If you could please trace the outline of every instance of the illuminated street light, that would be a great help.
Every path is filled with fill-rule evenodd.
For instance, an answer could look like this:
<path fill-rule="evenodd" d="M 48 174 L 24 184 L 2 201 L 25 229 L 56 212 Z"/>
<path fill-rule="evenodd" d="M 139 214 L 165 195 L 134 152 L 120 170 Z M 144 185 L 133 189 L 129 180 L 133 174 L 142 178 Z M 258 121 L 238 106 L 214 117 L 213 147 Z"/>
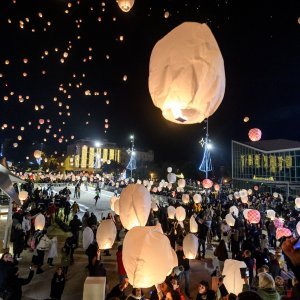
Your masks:
<path fill-rule="evenodd" d="M 95 142 L 95 147 L 100 147 L 101 145 L 102 144 L 98 141 Z"/>
<path fill-rule="evenodd" d="M 212 143 L 208 143 L 207 146 L 207 147 L 209 150 L 213 149 L 213 144 Z"/>

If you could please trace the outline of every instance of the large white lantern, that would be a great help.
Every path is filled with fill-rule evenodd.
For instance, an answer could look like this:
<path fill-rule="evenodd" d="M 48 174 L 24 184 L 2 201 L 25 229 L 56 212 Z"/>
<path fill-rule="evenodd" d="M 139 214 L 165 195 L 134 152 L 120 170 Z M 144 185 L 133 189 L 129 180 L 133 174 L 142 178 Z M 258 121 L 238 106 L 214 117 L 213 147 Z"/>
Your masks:
<path fill-rule="evenodd" d="M 267 212 L 267 217 L 271 219 L 273 221 L 274 221 L 276 216 L 276 212 L 275 211 L 270 209 L 270 210 L 265 211 Z"/>
<path fill-rule="evenodd" d="M 248 191 L 248 195 L 252 195 L 253 192 L 252 189 L 248 189 L 247 193 Z"/>
<path fill-rule="evenodd" d="M 198 251 L 198 239 L 194 234 L 190 233 L 186 235 L 183 240 L 183 249 L 185 257 L 189 259 L 195 259 Z"/>
<path fill-rule="evenodd" d="M 89 246 L 94 240 L 94 234 L 91 228 L 87 226 L 83 231 L 82 238 L 83 249 L 86 250 Z"/>
<path fill-rule="evenodd" d="M 229 210 L 231 212 L 229 213 L 233 213 L 237 218 L 238 216 L 238 212 L 239 214 L 238 208 L 235 206 L 231 206 Z"/>
<path fill-rule="evenodd" d="M 171 206 L 170 205 L 167 209 L 168 217 L 170 219 L 175 219 L 176 210 L 175 207 Z"/>
<path fill-rule="evenodd" d="M 169 240 L 163 233 L 160 224 L 156 226 L 138 227 L 133 228 L 126 234 L 123 245 L 123 262 L 130 285 L 131 284 L 136 288 L 147 288 L 159 283 L 163 282 L 165 278 L 178 263 L 177 257 L 175 252 L 171 246 Z"/>
<path fill-rule="evenodd" d="M 194 22 L 185 22 L 171 31 L 156 44 L 152 51 L 149 70 L 149 89 L 154 105 L 160 108 L 164 117 L 168 120 L 177 123 L 191 124 L 200 123 L 206 118 L 210 116 L 216 111 L 223 99 L 225 88 L 225 76 L 223 59 L 217 43 L 212 33 L 207 25 Z"/>
<path fill-rule="evenodd" d="M 195 216 L 191 216 L 190 221 L 190 232 L 193 233 L 197 233 L 198 231 L 198 225 L 194 217 Z"/>
<path fill-rule="evenodd" d="M 175 183 L 176 181 L 176 174 L 174 173 L 171 173 L 167 174 L 167 179 L 169 183 Z"/>
<path fill-rule="evenodd" d="M 300 208 L 300 198 L 296 198 L 295 201 L 296 208 Z"/>
<path fill-rule="evenodd" d="M 112 248 L 113 245 L 116 237 L 117 232 L 116 227 L 112 219 L 105 219 L 107 220 L 102 220 L 97 230 L 96 237 L 99 249 L 108 249 Z"/>
<path fill-rule="evenodd" d="M 182 197 L 182 201 L 184 204 L 188 204 L 190 199 L 189 196 L 189 194 L 183 194 Z"/>
<path fill-rule="evenodd" d="M 136 0 L 117 0 L 118 5 L 123 12 L 129 12 L 133 6 L 135 1 Z"/>
<path fill-rule="evenodd" d="M 241 278 L 241 275 L 240 268 L 247 268 L 245 262 L 231 259 L 226 259 L 225 261 L 223 270 L 222 275 L 225 275 L 223 282 L 227 289 L 228 293 L 233 293 L 237 295 L 242 292 L 243 289 L 244 279 Z"/>
<path fill-rule="evenodd" d="M 182 222 L 183 221 L 184 221 L 186 217 L 186 213 L 185 209 L 181 206 L 180 206 L 176 208 L 176 212 L 175 215 L 177 220 Z"/>
<path fill-rule="evenodd" d="M 36 216 L 34 224 L 35 230 L 43 230 L 45 226 L 45 218 L 43 214 L 40 214 Z"/>
<path fill-rule="evenodd" d="M 202 202 L 202 198 L 200 194 L 195 194 L 193 197 L 194 203 L 198 203 Z"/>
<path fill-rule="evenodd" d="M 274 192 L 273 195 L 274 198 L 278 198 L 279 196 L 280 195 L 276 192 Z"/>
<path fill-rule="evenodd" d="M 129 184 L 126 188 L 122 190 L 120 197 L 120 218 L 122 223 L 124 227 L 128 230 L 136 226 L 145 226 L 147 222 L 149 215 L 151 207 L 151 198 L 150 194 L 147 190 L 143 185 L 135 184 Z"/>
<path fill-rule="evenodd" d="M 183 179 L 179 179 L 177 183 L 179 188 L 184 188 L 186 184 L 186 181 Z"/>
<path fill-rule="evenodd" d="M 21 201 L 25 201 L 28 197 L 28 192 L 23 190 L 24 191 L 20 191 L 19 194 L 19 200 Z"/>
<path fill-rule="evenodd" d="M 170 191 L 172 188 L 172 183 L 168 183 L 167 186 L 167 187 Z"/>
<path fill-rule="evenodd" d="M 225 217 L 225 219 L 226 223 L 230 226 L 234 226 L 235 224 L 235 220 L 233 216 L 231 215 L 233 214 L 227 214 Z"/>

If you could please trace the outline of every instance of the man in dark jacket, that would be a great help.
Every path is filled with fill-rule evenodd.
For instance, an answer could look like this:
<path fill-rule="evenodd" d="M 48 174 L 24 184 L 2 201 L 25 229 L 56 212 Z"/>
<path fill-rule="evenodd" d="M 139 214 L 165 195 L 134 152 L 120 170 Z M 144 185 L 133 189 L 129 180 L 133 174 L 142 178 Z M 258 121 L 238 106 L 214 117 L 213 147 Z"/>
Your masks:
<path fill-rule="evenodd" d="M 205 245 L 208 231 L 208 228 L 205 223 L 203 219 L 200 219 L 197 221 L 197 218 L 196 221 L 198 222 L 198 236 L 199 242 L 198 255 L 198 259 L 201 259 L 201 246 L 202 248 L 202 257 L 204 260 L 206 251 Z"/>
<path fill-rule="evenodd" d="M 80 231 L 82 227 L 82 222 L 79 220 L 77 215 L 74 215 L 73 219 L 70 221 L 69 226 L 71 230 L 72 234 L 74 237 L 76 241 L 76 247 L 78 247 L 79 230 Z"/>
<path fill-rule="evenodd" d="M 247 266 L 247 267 L 249 271 L 249 280 L 250 286 L 252 285 L 253 277 L 254 274 L 253 273 L 254 261 L 252 257 L 251 256 L 251 252 L 249 250 L 245 250 L 243 254 L 243 260 Z"/>

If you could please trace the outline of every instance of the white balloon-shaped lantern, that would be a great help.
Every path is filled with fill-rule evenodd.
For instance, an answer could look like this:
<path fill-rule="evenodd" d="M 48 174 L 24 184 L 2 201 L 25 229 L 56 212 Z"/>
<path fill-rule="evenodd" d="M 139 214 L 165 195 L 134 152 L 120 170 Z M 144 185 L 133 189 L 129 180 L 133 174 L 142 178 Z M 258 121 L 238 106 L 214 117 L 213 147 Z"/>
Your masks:
<path fill-rule="evenodd" d="M 175 207 L 171 206 L 170 205 L 167 209 L 168 217 L 170 219 L 175 219 L 176 210 Z"/>
<path fill-rule="evenodd" d="M 168 173 L 171 173 L 172 172 L 172 168 L 170 167 L 168 167 L 167 170 Z"/>
<path fill-rule="evenodd" d="M 168 238 L 163 233 L 160 224 L 156 226 L 138 227 L 133 228 L 126 234 L 123 245 L 123 262 L 130 285 L 131 284 L 136 288 L 147 288 L 159 283 L 163 282 L 165 278 L 178 263 L 177 257 L 175 252 L 172 248 Z"/>
<path fill-rule="evenodd" d="M 234 192 L 234 197 L 235 199 L 239 199 L 240 197 L 240 193 L 238 192 Z"/>
<path fill-rule="evenodd" d="M 202 202 L 202 198 L 200 194 L 195 194 L 193 197 L 194 204 L 195 203 L 201 203 Z"/>
<path fill-rule="evenodd" d="M 234 215 L 234 216 L 238 217 L 239 212 L 237 207 L 235 206 L 231 206 L 229 210 L 231 214 L 232 212 Z"/>
<path fill-rule="evenodd" d="M 188 204 L 190 200 L 189 195 L 190 194 L 183 194 L 182 197 L 182 201 L 184 204 Z"/>
<path fill-rule="evenodd" d="M 271 219 L 273 221 L 274 221 L 276 216 L 276 212 L 273 210 L 267 210 L 266 213 L 267 213 L 267 217 Z"/>
<path fill-rule="evenodd" d="M 248 189 L 248 191 L 247 191 L 249 196 L 252 195 L 253 192 L 252 189 Z"/>
<path fill-rule="evenodd" d="M 187 259 L 195 259 L 197 255 L 198 249 L 198 239 L 194 234 L 190 233 L 186 235 L 183 240 L 183 250 L 184 254 Z"/>
<path fill-rule="evenodd" d="M 193 233 L 197 233 L 198 231 L 198 225 L 194 217 L 195 216 L 191 216 L 190 221 L 190 232 Z"/>
<path fill-rule="evenodd" d="M 83 248 L 85 251 L 94 240 L 94 234 L 91 228 L 87 226 L 83 231 L 82 236 L 82 240 Z"/>
<path fill-rule="evenodd" d="M 43 230 L 45 226 L 45 218 L 43 214 L 40 214 L 36 216 L 34 224 L 35 230 Z"/>
<path fill-rule="evenodd" d="M 25 201 L 28 197 L 28 192 L 23 190 L 24 191 L 20 191 L 18 196 L 20 201 Z"/>
<path fill-rule="evenodd" d="M 133 6 L 135 1 L 136 0 L 117 0 L 118 5 L 120 9 L 124 12 L 129 12 Z"/>
<path fill-rule="evenodd" d="M 186 181 L 183 179 L 179 179 L 177 183 L 179 188 L 184 188 L 186 184 Z"/>
<path fill-rule="evenodd" d="M 296 208 L 300 208 L 300 198 L 296 198 L 295 200 L 295 204 Z"/>
<path fill-rule="evenodd" d="M 248 191 L 245 189 L 243 189 L 239 191 L 239 195 L 242 199 L 243 198 L 248 196 Z"/>
<path fill-rule="evenodd" d="M 176 212 L 175 215 L 176 219 L 180 222 L 184 221 L 186 217 L 186 213 L 185 209 L 181 206 L 180 206 L 176 208 Z"/>
<path fill-rule="evenodd" d="M 231 215 L 233 214 L 228 214 L 225 216 L 225 220 L 228 225 L 231 226 L 231 227 L 235 225 L 235 220 L 233 216 Z"/>
<path fill-rule="evenodd" d="M 151 209 L 155 212 L 159 211 L 158 210 L 158 207 L 156 203 L 154 202 L 152 202 L 151 207 Z"/>
<path fill-rule="evenodd" d="M 149 215 L 151 207 L 151 198 L 150 194 L 144 186 L 139 184 L 129 184 L 126 188 L 122 190 L 120 197 L 120 218 L 122 223 L 124 227 L 128 230 L 136 226 L 145 226 L 147 222 Z"/>
<path fill-rule="evenodd" d="M 116 227 L 112 219 L 105 219 L 107 220 L 102 220 L 97 230 L 96 237 L 99 249 L 108 249 L 112 248 L 113 245 L 116 237 L 117 232 Z"/>
<path fill-rule="evenodd" d="M 172 183 L 168 183 L 167 186 L 167 187 L 170 191 L 172 188 Z"/>
<path fill-rule="evenodd" d="M 274 198 L 278 198 L 279 196 L 280 195 L 276 192 L 274 192 L 273 195 Z"/>
<path fill-rule="evenodd" d="M 223 59 L 217 43 L 212 33 L 207 25 L 193 22 L 185 22 L 171 31 L 156 44 L 152 51 L 149 70 L 149 89 L 154 105 L 161 109 L 164 118 L 172 122 L 183 124 L 190 124 L 201 123 L 204 119 L 209 117 L 216 111 L 223 99 L 225 88 L 225 76 Z"/>
<path fill-rule="evenodd" d="M 175 183 L 176 181 L 176 174 L 174 173 L 171 173 L 167 174 L 167 179 L 169 183 Z"/>

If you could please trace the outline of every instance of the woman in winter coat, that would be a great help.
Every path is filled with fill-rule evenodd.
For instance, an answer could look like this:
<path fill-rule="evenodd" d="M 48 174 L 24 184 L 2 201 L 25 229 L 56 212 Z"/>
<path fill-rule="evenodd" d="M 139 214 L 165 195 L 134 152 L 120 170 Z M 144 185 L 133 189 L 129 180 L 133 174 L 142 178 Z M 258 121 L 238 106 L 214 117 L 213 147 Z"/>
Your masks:
<path fill-rule="evenodd" d="M 221 273 L 223 271 L 224 263 L 225 260 L 228 259 L 228 254 L 226 245 L 224 240 L 221 240 L 214 252 L 214 254 L 218 259 Z"/>
<path fill-rule="evenodd" d="M 58 256 L 57 245 L 57 237 L 53 237 L 51 240 L 51 243 L 50 248 L 48 254 L 48 258 L 47 262 L 49 265 L 50 266 L 54 266 L 53 263 L 53 259 Z"/>
<path fill-rule="evenodd" d="M 24 236 L 25 238 L 24 232 L 20 223 L 17 223 L 13 229 L 13 251 L 14 255 L 13 258 L 17 260 L 21 260 L 20 255 L 22 252 L 24 248 Z"/>
<path fill-rule="evenodd" d="M 58 267 L 52 279 L 51 284 L 51 290 L 50 295 L 51 299 L 61 300 L 62 295 L 65 285 L 65 276 L 63 272 L 62 267 Z"/>

